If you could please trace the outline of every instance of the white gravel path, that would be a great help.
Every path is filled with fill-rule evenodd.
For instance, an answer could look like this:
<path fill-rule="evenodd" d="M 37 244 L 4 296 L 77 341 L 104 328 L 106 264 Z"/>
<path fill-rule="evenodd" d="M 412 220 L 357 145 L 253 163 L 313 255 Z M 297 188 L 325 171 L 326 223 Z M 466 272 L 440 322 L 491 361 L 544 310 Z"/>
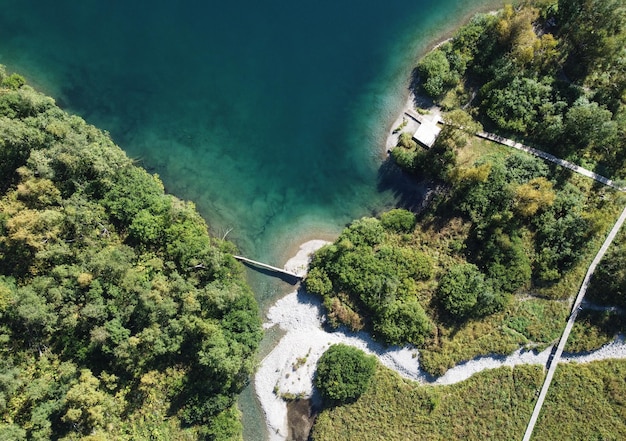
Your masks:
<path fill-rule="evenodd" d="M 289 294 L 279 300 L 269 309 L 264 329 L 278 326 L 286 333 L 274 349 L 261 363 L 254 380 L 256 393 L 265 413 L 270 440 L 285 440 L 287 436 L 287 403 L 279 396 L 288 395 L 310 398 L 313 392 L 312 381 L 318 359 L 330 345 L 340 343 L 351 345 L 377 356 L 381 363 L 409 379 L 439 385 L 453 384 L 462 381 L 483 370 L 522 364 L 546 364 L 552 348 L 546 349 L 540 353 L 519 350 L 508 356 L 490 356 L 480 357 L 458 365 L 436 380 L 420 370 L 418 350 L 408 347 L 386 347 L 374 342 L 366 332 L 355 333 L 340 331 L 329 333 L 322 328 L 323 318 L 323 308 L 319 299 L 301 290 Z M 626 343 L 623 338 L 589 354 L 565 357 L 562 361 L 587 362 L 608 358 L 626 358 Z M 328 242 L 322 241 L 311 241 L 302 245 L 298 254 L 285 265 L 285 269 L 305 274 L 310 254 Z"/>

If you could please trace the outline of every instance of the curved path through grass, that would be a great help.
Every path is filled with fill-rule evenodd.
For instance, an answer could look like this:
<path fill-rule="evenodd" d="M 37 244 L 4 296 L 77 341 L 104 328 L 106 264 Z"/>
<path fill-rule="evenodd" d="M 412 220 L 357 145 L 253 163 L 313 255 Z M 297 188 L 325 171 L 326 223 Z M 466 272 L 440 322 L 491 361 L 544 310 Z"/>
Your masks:
<path fill-rule="evenodd" d="M 610 179 L 568 161 L 564 160 L 544 151 L 530 147 L 510 139 L 492 133 L 484 132 L 477 132 L 476 136 L 523 151 L 569 169 L 584 176 L 591 178 L 597 181 L 620 191 L 626 191 L 626 187 L 620 186 L 614 181 Z"/>

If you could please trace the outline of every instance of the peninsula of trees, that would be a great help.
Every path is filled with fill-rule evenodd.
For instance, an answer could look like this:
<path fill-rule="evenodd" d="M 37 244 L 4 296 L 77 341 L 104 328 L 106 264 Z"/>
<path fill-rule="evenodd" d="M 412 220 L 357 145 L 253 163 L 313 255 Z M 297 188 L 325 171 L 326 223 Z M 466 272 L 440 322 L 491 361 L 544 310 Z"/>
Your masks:
<path fill-rule="evenodd" d="M 207 226 L 192 204 L 166 194 L 159 178 L 136 166 L 106 134 L 58 108 L 52 99 L 31 89 L 18 74 L 7 75 L 3 68 L 0 72 L 0 439 L 27 440 L 234 439 L 241 437 L 241 426 L 235 401 L 253 369 L 253 356 L 262 335 L 257 304 L 244 280 L 242 267 L 233 259 L 234 245 L 209 237 Z"/>

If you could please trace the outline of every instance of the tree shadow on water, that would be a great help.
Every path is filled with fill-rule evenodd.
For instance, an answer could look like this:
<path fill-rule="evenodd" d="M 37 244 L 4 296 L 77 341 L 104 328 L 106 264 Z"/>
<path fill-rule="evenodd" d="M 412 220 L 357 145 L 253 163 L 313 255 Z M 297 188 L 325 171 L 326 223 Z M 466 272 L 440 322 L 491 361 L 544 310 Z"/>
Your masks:
<path fill-rule="evenodd" d="M 241 262 L 244 266 L 252 270 L 270 277 L 278 278 L 282 281 L 294 286 L 298 284 L 302 279 L 301 277 L 271 270 L 269 269 L 263 268 L 244 261 L 245 262 Z"/>
<path fill-rule="evenodd" d="M 417 67 L 412 70 L 410 83 L 408 87 L 409 91 L 413 93 L 413 105 L 417 108 L 428 109 L 436 105 L 434 101 L 424 90 L 422 86 L 422 82 Z"/>
<path fill-rule="evenodd" d="M 401 208 L 414 212 L 418 212 L 422 210 L 426 203 L 426 197 L 430 190 L 429 183 L 425 180 L 420 180 L 406 172 L 396 165 L 391 157 L 387 157 L 378 170 L 377 187 L 379 191 L 391 191 L 396 199 L 396 205 Z"/>

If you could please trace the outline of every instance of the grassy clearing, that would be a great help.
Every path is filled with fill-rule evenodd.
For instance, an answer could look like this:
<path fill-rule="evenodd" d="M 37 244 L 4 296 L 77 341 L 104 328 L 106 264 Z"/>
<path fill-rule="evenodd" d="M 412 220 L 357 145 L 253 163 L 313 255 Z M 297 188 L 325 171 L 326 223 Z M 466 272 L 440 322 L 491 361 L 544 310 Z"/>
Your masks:
<path fill-rule="evenodd" d="M 432 344 L 420 350 L 420 363 L 424 370 L 437 376 L 442 375 L 453 366 L 481 355 L 494 354 L 508 355 L 520 347 L 532 348 L 541 350 L 559 338 L 566 321 L 569 310 L 568 303 L 536 298 L 514 298 L 505 310 L 482 319 L 468 322 L 459 327 L 439 325 L 437 338 Z"/>
<path fill-rule="evenodd" d="M 626 361 L 606 360 L 588 364 L 565 364 L 558 367 L 551 387 L 549 391 L 537 424 L 533 440 L 537 441 L 562 439 L 573 440 L 626 440 Z"/>
<path fill-rule="evenodd" d="M 540 366 L 519 366 L 513 369 L 506 367 L 482 372 L 461 383 L 449 386 L 425 386 L 403 379 L 388 369 L 379 367 L 369 390 L 355 403 L 324 410 L 317 419 L 313 431 L 313 440 L 318 441 L 347 440 L 506 440 L 521 439 L 534 406 L 536 395 L 543 381 L 543 372 Z M 584 365 L 566 364 L 558 368 L 532 440 L 589 440 L 594 439 L 617 440 L 626 438 L 626 361 L 603 361 Z"/>
<path fill-rule="evenodd" d="M 457 161 L 457 165 L 465 167 L 471 166 L 482 156 L 494 154 L 500 154 L 507 155 L 514 151 L 510 148 L 502 145 L 479 137 L 471 137 L 468 142 L 468 145 L 458 151 Z"/>
<path fill-rule="evenodd" d="M 396 374 L 384 368 L 380 367 L 369 390 L 354 404 L 325 410 L 318 418 L 313 430 L 313 440 L 318 441 L 343 440 L 392 440 L 427 439 L 431 440 L 472 439 L 516 439 L 523 432 L 525 420 L 531 415 L 535 391 L 540 386 L 543 375 L 540 368 L 533 366 L 526 366 L 515 371 L 509 368 L 486 371 L 464 382 L 451 386 L 424 386 L 402 379 Z"/>

